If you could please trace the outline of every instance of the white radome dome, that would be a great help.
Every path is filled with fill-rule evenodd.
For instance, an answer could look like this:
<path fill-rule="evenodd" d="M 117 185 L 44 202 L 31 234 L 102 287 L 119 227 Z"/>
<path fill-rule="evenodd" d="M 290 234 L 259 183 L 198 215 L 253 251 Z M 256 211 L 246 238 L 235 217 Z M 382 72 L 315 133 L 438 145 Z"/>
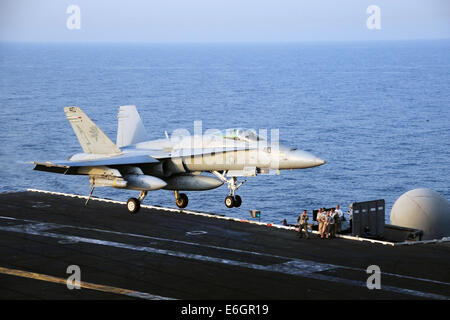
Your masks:
<path fill-rule="evenodd" d="M 450 203 L 441 195 L 435 191 L 424 188 L 420 188 L 406 192 L 397 199 L 392 208 L 390 216 L 391 224 L 406 227 L 423 230 L 423 240 L 435 239 L 439 239 L 450 236 Z"/>

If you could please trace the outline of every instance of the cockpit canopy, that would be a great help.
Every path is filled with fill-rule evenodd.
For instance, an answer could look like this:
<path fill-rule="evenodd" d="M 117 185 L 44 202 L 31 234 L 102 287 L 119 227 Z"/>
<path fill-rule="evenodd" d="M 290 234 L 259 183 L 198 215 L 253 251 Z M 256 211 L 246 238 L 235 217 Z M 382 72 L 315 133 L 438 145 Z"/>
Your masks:
<path fill-rule="evenodd" d="M 253 129 L 231 128 L 233 129 L 227 129 L 221 132 L 223 136 L 223 138 L 249 142 L 252 141 L 258 141 L 265 140 L 265 139 L 258 135 L 254 129 Z"/>

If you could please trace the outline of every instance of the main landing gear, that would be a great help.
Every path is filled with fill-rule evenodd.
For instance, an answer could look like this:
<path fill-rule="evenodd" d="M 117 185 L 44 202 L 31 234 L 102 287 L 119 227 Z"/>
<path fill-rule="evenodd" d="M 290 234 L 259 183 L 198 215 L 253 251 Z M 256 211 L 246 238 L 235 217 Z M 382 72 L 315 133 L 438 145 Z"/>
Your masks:
<path fill-rule="evenodd" d="M 175 190 L 174 192 L 175 198 L 175 202 L 177 206 L 181 209 L 186 207 L 188 204 L 188 197 L 186 194 L 182 193 L 178 193 L 178 190 Z"/>
<path fill-rule="evenodd" d="M 139 197 L 137 198 L 132 198 L 128 199 L 127 204 L 127 208 L 130 213 L 133 214 L 137 213 L 139 211 L 141 203 L 147 195 L 147 191 L 141 191 Z"/>
<path fill-rule="evenodd" d="M 231 179 L 227 180 L 224 175 L 216 171 L 212 171 L 212 173 L 225 183 L 227 183 L 227 185 L 230 191 L 229 190 L 229 194 L 225 199 L 225 204 L 227 208 L 237 207 L 241 206 L 242 202 L 242 200 L 240 196 L 239 195 L 235 195 L 235 191 L 244 184 L 247 180 L 244 180 L 240 183 L 239 184 L 236 177 L 232 177 Z"/>
<path fill-rule="evenodd" d="M 147 191 L 141 191 L 139 197 L 137 198 L 132 198 L 128 199 L 127 204 L 127 208 L 130 213 L 133 214 L 137 213 L 139 211 L 141 203 L 147 195 Z M 175 201 L 176 205 L 180 208 L 185 208 L 188 204 L 188 199 L 187 195 L 183 193 L 179 193 L 176 189 L 174 193 L 175 195 Z"/>

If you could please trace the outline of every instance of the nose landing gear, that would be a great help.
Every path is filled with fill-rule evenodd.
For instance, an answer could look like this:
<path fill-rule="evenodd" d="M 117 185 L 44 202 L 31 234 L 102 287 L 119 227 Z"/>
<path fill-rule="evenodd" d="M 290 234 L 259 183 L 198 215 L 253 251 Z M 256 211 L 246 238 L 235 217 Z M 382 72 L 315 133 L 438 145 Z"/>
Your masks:
<path fill-rule="evenodd" d="M 235 196 L 230 195 L 225 198 L 225 203 L 226 207 L 230 208 L 234 207 L 238 207 L 242 204 L 242 200 L 240 196 L 239 195 L 235 195 Z"/>
<path fill-rule="evenodd" d="M 229 190 L 229 194 L 225 199 L 225 204 L 227 208 L 238 207 L 242 204 L 242 200 L 240 196 L 239 195 L 235 195 L 235 191 L 243 185 L 247 180 L 244 180 L 240 183 L 239 184 L 236 177 L 232 177 L 231 179 L 227 180 L 224 175 L 216 171 L 212 171 L 212 173 L 225 183 L 227 183 L 228 188 L 230 191 Z"/>

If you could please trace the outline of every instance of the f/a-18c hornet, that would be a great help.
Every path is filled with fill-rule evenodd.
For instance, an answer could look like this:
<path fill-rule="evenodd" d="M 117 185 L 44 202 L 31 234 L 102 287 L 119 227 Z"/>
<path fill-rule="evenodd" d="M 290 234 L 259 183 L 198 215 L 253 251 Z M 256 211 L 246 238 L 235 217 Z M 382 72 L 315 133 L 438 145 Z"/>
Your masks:
<path fill-rule="evenodd" d="M 202 191 L 216 188 L 226 183 L 230 192 L 225 199 L 226 208 L 239 207 L 242 202 L 241 197 L 234 192 L 247 180 L 239 182 L 236 177 L 248 177 L 263 174 L 277 173 L 283 169 L 302 169 L 323 165 L 325 161 L 307 152 L 285 146 L 275 141 L 273 134 L 270 144 L 263 134 L 258 135 L 255 130 L 231 129 L 221 130 L 209 130 L 203 134 L 169 136 L 166 131 L 164 139 L 148 140 L 146 131 L 135 106 L 120 106 L 118 116 L 118 127 L 116 145 L 111 141 L 99 127 L 77 106 L 63 108 L 67 118 L 70 122 L 84 152 L 72 155 L 65 161 L 33 162 L 35 170 L 71 175 L 89 175 L 91 189 L 86 205 L 95 188 L 104 186 L 122 189 L 128 189 L 140 191 L 138 198 L 130 198 L 127 202 L 127 209 L 134 214 L 140 209 L 140 205 L 149 191 L 162 189 L 174 191 L 176 205 L 180 208 L 185 208 L 188 203 L 188 195 L 179 191 Z"/>

